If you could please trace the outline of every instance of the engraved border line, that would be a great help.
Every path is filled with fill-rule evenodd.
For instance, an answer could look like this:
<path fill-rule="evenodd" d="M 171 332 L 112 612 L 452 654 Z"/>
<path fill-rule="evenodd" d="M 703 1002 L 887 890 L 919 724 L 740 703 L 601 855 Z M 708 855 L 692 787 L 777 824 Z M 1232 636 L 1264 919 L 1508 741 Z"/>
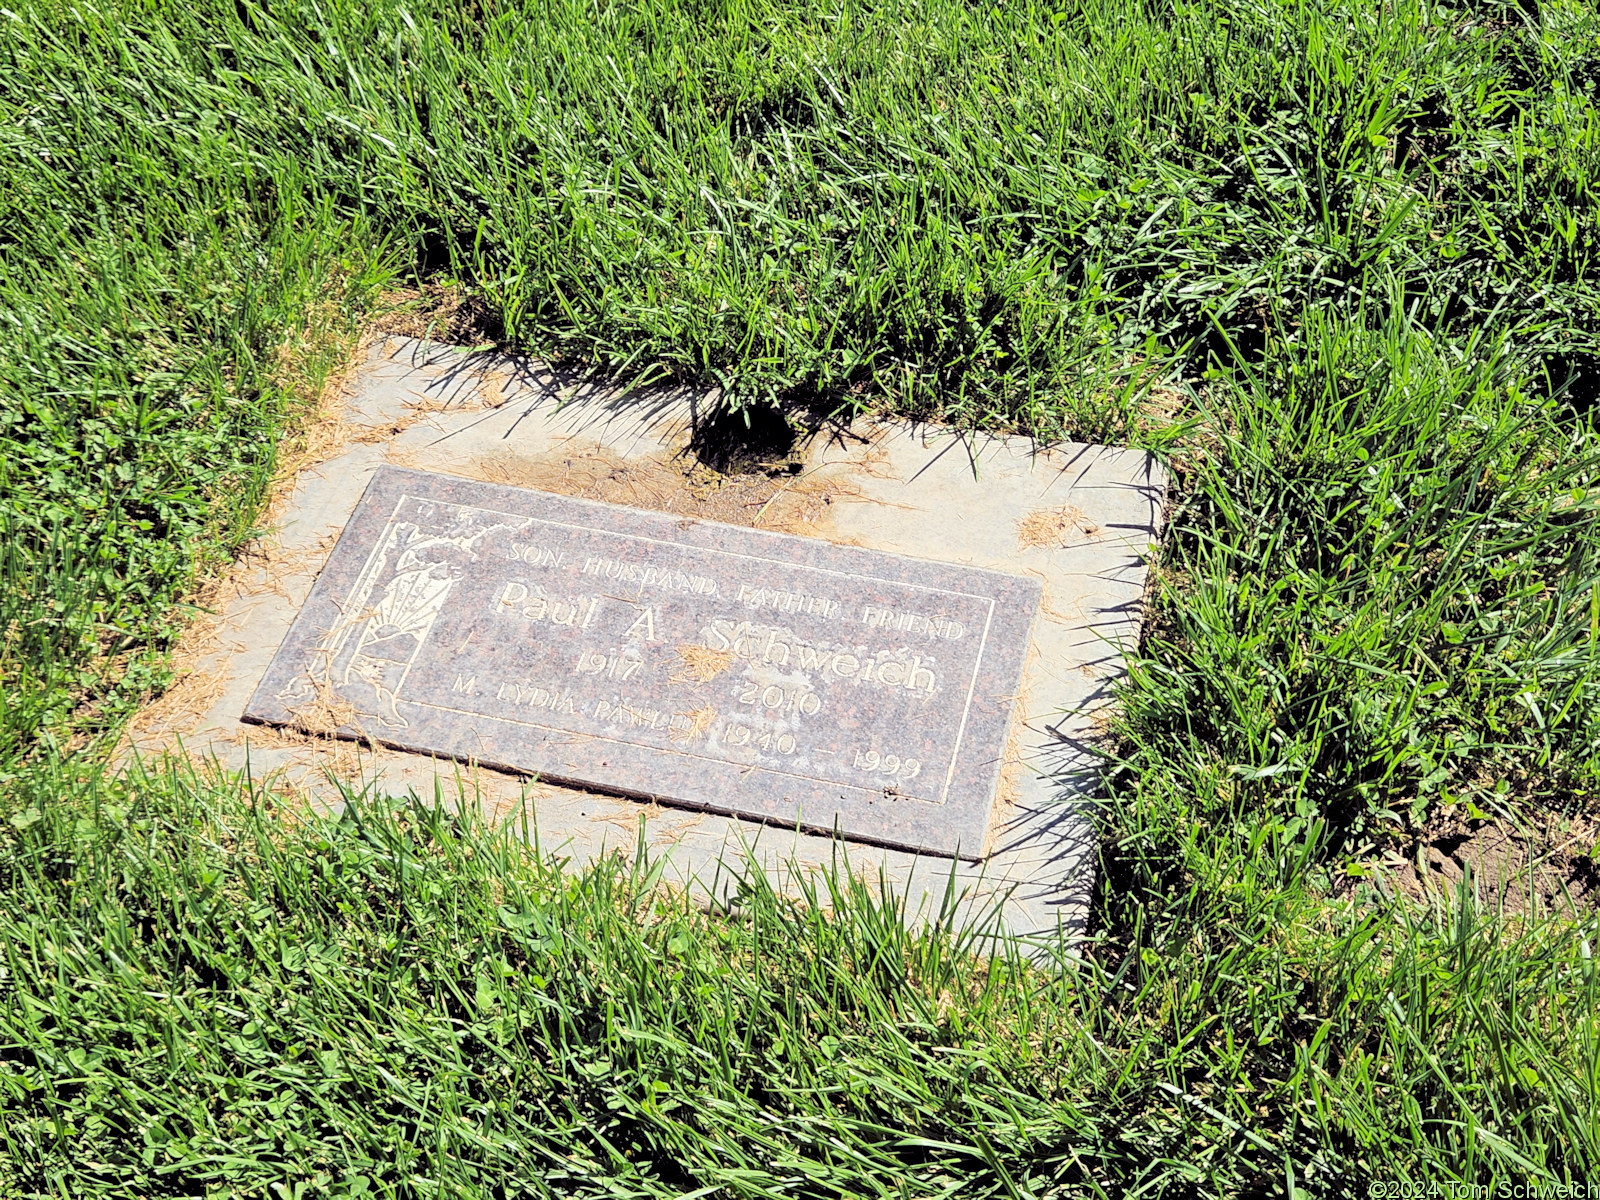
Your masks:
<path fill-rule="evenodd" d="M 989 603 L 989 612 L 986 618 L 984 628 L 962 717 L 953 746 L 949 768 L 940 803 L 947 802 L 959 754 L 959 750 L 970 714 L 971 703 L 987 642 L 987 637 L 991 627 L 995 601 L 991 599 Z"/>
<path fill-rule="evenodd" d="M 906 799 L 945 806 L 951 788 L 979 674 L 982 667 L 996 602 L 993 597 L 863 573 L 790 562 L 771 556 L 734 551 L 584 525 L 498 509 L 478 504 L 415 494 L 402 490 L 389 513 L 377 546 L 368 555 L 358 575 L 364 575 L 385 542 L 405 503 L 449 506 L 604 538 L 619 538 L 686 552 L 699 552 L 856 581 L 873 582 L 916 591 L 973 600 L 987 605 L 984 628 L 974 659 L 973 671 L 951 752 L 945 782 L 937 800 L 905 795 Z M 404 699 L 401 703 L 558 735 L 573 735 L 655 753 L 664 753 L 735 768 L 746 767 L 782 777 L 876 795 L 880 789 L 814 775 L 803 775 L 756 763 L 742 764 L 728 757 L 715 757 L 553 725 L 525 722 L 472 710 L 463 710 L 415 699 Z M 1005 573 L 957 564 L 935 564 L 1009 578 Z M 732 527 L 743 533 L 752 532 L 775 538 L 773 532 Z M 893 552 L 882 552 L 897 560 Z"/>
<path fill-rule="evenodd" d="M 716 554 L 785 567 L 795 570 L 822 573 L 860 581 L 870 581 L 971 599 L 993 605 L 993 599 L 978 594 L 901 581 L 878 576 L 801 564 L 786 563 L 777 558 L 684 543 L 637 534 L 623 533 L 463 503 L 415 496 L 405 492 L 396 503 L 396 514 L 400 503 L 409 500 L 473 509 L 479 512 L 525 520 L 581 532 L 647 542 L 680 550 Z M 965 568 L 957 564 L 934 563 L 935 566 L 954 566 L 958 569 L 984 570 L 980 568 Z M 1001 572 L 987 572 L 1008 579 L 1017 578 Z M 737 603 L 736 597 L 727 598 Z"/>
<path fill-rule="evenodd" d="M 397 519 L 404 502 L 438 504 L 547 525 L 608 538 L 623 538 L 686 551 L 697 551 L 862 581 L 868 581 L 970 599 L 987 605 L 984 629 L 974 660 L 973 671 L 956 736 L 952 744 L 945 782 L 938 799 L 924 802 L 946 806 L 978 678 L 983 662 L 995 605 L 993 597 L 803 564 L 786 563 L 771 557 L 693 545 L 636 534 L 624 533 L 528 515 L 452 500 L 443 500 L 402 492 L 388 518 L 391 523 Z M 555 733 L 571 733 L 659 753 L 661 748 L 645 742 L 611 738 L 559 726 L 520 722 L 481 713 L 471 715 Z M 796 774 L 751 763 L 755 769 L 782 776 L 838 786 L 875 794 L 879 789 Z M 680 751 L 668 751 L 703 761 L 728 764 L 734 760 Z M 410 704 L 468 716 L 466 712 L 420 700 L 406 700 Z M 1002 572 L 988 572 L 1008 579 Z"/>

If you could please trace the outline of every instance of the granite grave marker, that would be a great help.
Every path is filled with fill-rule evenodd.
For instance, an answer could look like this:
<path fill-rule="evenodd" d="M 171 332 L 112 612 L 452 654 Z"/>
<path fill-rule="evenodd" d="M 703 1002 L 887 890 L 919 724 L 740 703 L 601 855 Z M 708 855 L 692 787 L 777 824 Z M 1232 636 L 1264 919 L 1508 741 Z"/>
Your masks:
<path fill-rule="evenodd" d="M 243 716 L 251 722 L 299 726 L 615 792 L 966 859 L 982 857 L 1041 589 L 1036 579 L 385 465 L 373 478 Z"/>

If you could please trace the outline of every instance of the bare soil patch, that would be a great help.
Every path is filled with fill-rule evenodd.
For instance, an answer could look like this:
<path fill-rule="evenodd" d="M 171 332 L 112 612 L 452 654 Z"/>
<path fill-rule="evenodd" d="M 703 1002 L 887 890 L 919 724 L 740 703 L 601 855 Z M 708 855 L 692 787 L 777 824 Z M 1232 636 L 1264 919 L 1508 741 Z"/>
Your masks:
<path fill-rule="evenodd" d="M 1571 915 L 1600 906 L 1600 818 L 1544 814 L 1537 827 L 1521 831 L 1502 819 L 1479 824 L 1477 828 L 1439 832 L 1418 842 L 1412 857 L 1396 870 L 1394 880 L 1402 892 L 1418 900 L 1457 889 L 1466 877 L 1484 902 L 1501 904 L 1508 913 L 1551 912 Z"/>
<path fill-rule="evenodd" d="M 499 317 L 482 297 L 457 286 L 424 285 L 420 288 L 400 288 L 383 297 L 385 311 L 370 325 L 371 333 L 414 338 L 467 347 L 500 342 L 504 336 L 504 327 Z"/>
<path fill-rule="evenodd" d="M 470 474 L 488 481 L 712 521 L 794 533 L 819 534 L 834 501 L 852 492 L 848 483 L 790 471 L 788 466 L 726 474 L 698 459 L 688 447 L 664 457 L 624 458 L 597 443 L 574 443 L 550 453 L 527 457 L 507 449 L 473 459 L 467 466 Z"/>

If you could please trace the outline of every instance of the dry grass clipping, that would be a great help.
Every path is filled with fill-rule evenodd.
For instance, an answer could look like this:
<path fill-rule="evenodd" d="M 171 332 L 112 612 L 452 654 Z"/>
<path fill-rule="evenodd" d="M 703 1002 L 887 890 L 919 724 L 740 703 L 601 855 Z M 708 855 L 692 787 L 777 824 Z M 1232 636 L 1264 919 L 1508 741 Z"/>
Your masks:
<path fill-rule="evenodd" d="M 281 384 L 288 383 L 301 402 L 301 414 L 279 444 L 275 466 L 262 516 L 264 523 L 273 523 L 279 515 L 298 475 L 306 468 L 333 457 L 350 441 L 351 429 L 343 418 L 344 400 L 354 376 L 363 362 L 366 340 L 337 326 L 331 316 L 314 314 L 301 337 L 286 342 L 279 348 L 273 376 Z M 331 359 L 336 364 L 320 376 L 315 385 L 301 364 Z"/>
<path fill-rule="evenodd" d="M 675 683 L 705 683 L 711 681 L 732 663 L 734 656 L 731 651 L 720 651 L 698 644 L 682 644 L 675 649 L 683 667 L 680 672 L 670 677 L 669 681 Z"/>
<path fill-rule="evenodd" d="M 487 393 L 480 391 L 477 406 L 454 399 L 440 399 L 421 395 L 405 402 L 406 415 L 372 426 L 345 426 L 347 442 L 358 444 L 381 444 L 393 441 L 417 424 L 425 422 L 434 415 L 447 412 L 471 411 L 475 408 L 497 408 L 505 403 L 505 397 L 497 392 L 492 403 Z"/>
<path fill-rule="evenodd" d="M 233 570 L 218 579 L 209 607 L 216 607 L 219 602 L 251 596 L 274 595 L 294 603 L 298 597 L 287 586 L 292 582 L 308 587 L 332 550 L 336 536 L 326 535 L 313 544 L 286 548 L 277 534 L 271 534 L 255 540 L 240 551 Z M 252 577 L 251 570 L 259 573 Z"/>
<path fill-rule="evenodd" d="M 833 505 L 841 499 L 858 498 L 863 494 L 859 487 L 842 479 L 808 475 L 793 481 L 776 493 L 757 516 L 762 528 L 799 535 L 822 536 Z"/>
<path fill-rule="evenodd" d="M 289 709 L 297 727 L 307 733 L 320 736 L 334 736 L 340 729 L 351 728 L 360 732 L 359 715 L 354 706 L 339 696 L 326 682 L 312 680 L 316 696 L 310 703 Z"/>
<path fill-rule="evenodd" d="M 1024 515 L 1017 523 L 1017 535 L 1020 546 L 1025 549 L 1040 548 L 1063 548 L 1099 532 L 1099 526 L 1074 505 L 1066 504 L 1054 508 L 1034 510 Z"/>
<path fill-rule="evenodd" d="M 887 424 L 874 431 L 871 441 L 858 452 L 851 455 L 850 460 L 857 471 L 870 477 L 886 480 L 899 481 L 900 477 L 893 469 L 889 455 L 882 443 L 891 429 Z"/>
<path fill-rule="evenodd" d="M 715 709 L 709 706 L 704 706 L 692 712 L 684 714 L 674 714 L 688 717 L 689 726 L 673 729 L 670 734 L 671 741 L 684 743 L 700 739 L 713 723 L 718 715 Z"/>
<path fill-rule="evenodd" d="M 218 736 L 218 740 L 225 740 L 237 745 L 289 751 L 312 751 L 322 767 L 345 779 L 360 779 L 363 773 L 362 745 L 358 742 L 326 735 L 307 733 L 296 728 L 241 724 Z M 308 764 L 301 764 L 311 775 L 319 773 Z"/>
<path fill-rule="evenodd" d="M 382 297 L 384 311 L 371 326 L 374 332 L 456 345 L 477 345 L 498 340 L 503 334 L 500 322 L 482 296 L 471 294 L 461 287 L 426 284 L 419 288 L 396 288 Z"/>
<path fill-rule="evenodd" d="M 209 670 L 190 668 L 179 672 L 174 682 L 160 697 L 140 710 L 129 723 L 129 734 L 165 735 L 192 728 L 199 723 L 225 693 L 230 671 L 225 663 L 219 667 Z"/>
<path fill-rule="evenodd" d="M 986 829 L 985 844 L 980 848 L 985 857 L 994 849 L 995 838 L 1021 800 L 1020 773 L 1027 769 L 1022 742 L 1028 731 L 1029 696 L 1032 684 L 1032 668 L 1038 656 L 1037 647 L 1030 643 L 1027 663 L 1017 691 L 1011 698 L 1011 715 Z"/>
<path fill-rule="evenodd" d="M 230 674 L 218 633 L 219 619 L 212 611 L 203 611 L 194 617 L 170 656 L 173 680 L 165 692 L 139 709 L 128 722 L 123 740 L 123 745 L 138 741 L 140 735 L 165 735 L 191 727 L 208 712 L 224 692 Z M 201 599 L 213 602 L 220 587 L 221 577 L 208 581 Z"/>

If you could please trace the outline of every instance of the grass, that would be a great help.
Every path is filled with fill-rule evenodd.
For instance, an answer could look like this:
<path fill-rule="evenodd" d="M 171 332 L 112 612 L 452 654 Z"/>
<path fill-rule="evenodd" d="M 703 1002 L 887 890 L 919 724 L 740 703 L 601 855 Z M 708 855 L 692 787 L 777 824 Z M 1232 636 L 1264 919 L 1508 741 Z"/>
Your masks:
<path fill-rule="evenodd" d="M 1373 863 L 1497 821 L 1530 832 L 1594 817 L 1600 772 L 1600 552 L 1595 401 L 1600 392 L 1600 16 L 1573 0 L 1351 3 L 1086 0 L 1072 5 L 743 0 L 663 6 L 481 0 L 275 4 L 29 3 L 0 12 L 0 961 L 0 1188 L 26 1195 L 936 1195 L 1365 1195 L 1369 1180 L 1504 1186 L 1600 1179 L 1595 916 L 1514 907 L 1467 883 L 1423 901 L 1395 894 Z M 642 858 L 571 874 L 424 801 L 360 797 L 340 822 L 287 821 L 251 781 L 107 768 L 107 745 L 151 689 L 197 583 L 252 532 L 283 436 L 387 288 L 446 284 L 493 316 L 494 334 L 533 353 L 608 372 L 722 385 L 734 404 L 876 409 L 1149 447 L 1173 465 L 1179 487 L 1108 770 L 1094 929 L 1080 957 L 1036 964 L 946 931 L 904 935 L 890 903 L 840 883 L 823 909 L 786 904 L 756 879 L 737 913 L 698 915 L 656 888 Z"/>
<path fill-rule="evenodd" d="M 478 1195 L 1017 1195 L 1278 1190 L 1289 1180 L 1317 1194 L 1361 1194 L 1363 1178 L 1477 1181 L 1495 1173 L 1536 1179 L 1590 1162 L 1600 1141 L 1593 1071 L 1600 989 L 1582 928 L 1547 922 L 1512 936 L 1466 893 L 1419 912 L 1404 905 L 1324 907 L 1297 890 L 1255 885 L 1255 904 L 1171 951 L 1039 970 L 1010 953 L 978 959 L 963 937 L 907 935 L 897 914 L 856 883 L 797 907 L 751 879 L 736 918 L 704 915 L 659 893 L 647 858 L 621 856 L 576 878 L 529 856 L 516 832 L 476 829 L 436 805 L 353 802 L 339 822 L 286 824 L 267 796 L 224 792 L 176 769 L 124 793 L 79 796 L 83 815 L 40 816 L 12 848 L 3 966 L 20 999 L 0 1019 L 11 1071 L 6 1150 L 28 1187 L 55 1194 Z"/>

